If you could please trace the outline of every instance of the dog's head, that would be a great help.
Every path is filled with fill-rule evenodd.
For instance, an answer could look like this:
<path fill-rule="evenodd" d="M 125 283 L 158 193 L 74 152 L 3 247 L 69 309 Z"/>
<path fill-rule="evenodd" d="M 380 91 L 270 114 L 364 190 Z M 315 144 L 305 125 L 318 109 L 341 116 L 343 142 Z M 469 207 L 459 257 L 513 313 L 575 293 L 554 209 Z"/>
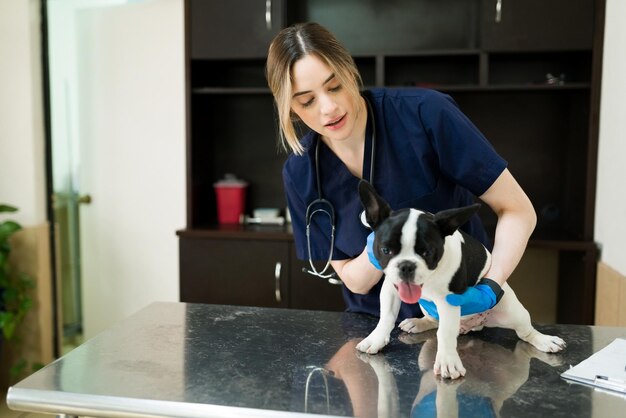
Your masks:
<path fill-rule="evenodd" d="M 421 287 L 435 276 L 448 275 L 450 280 L 458 267 L 459 257 L 444 257 L 446 246 L 446 238 L 453 235 L 479 208 L 480 204 L 454 209 L 445 210 L 434 214 L 414 209 L 401 209 L 393 212 L 387 202 L 382 199 L 368 182 L 362 180 L 359 184 L 359 195 L 365 210 L 366 221 L 375 232 L 373 251 L 385 273 L 387 280 L 392 280 L 399 292 L 401 299 L 407 303 L 416 303 L 421 295 Z"/>

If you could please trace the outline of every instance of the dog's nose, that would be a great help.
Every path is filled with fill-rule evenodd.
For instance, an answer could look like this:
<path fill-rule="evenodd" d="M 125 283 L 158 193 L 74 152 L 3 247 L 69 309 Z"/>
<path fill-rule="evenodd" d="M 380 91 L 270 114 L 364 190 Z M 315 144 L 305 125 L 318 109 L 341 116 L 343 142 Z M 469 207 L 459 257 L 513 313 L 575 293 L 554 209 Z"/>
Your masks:
<path fill-rule="evenodd" d="M 408 261 L 403 261 L 398 264 L 398 268 L 400 275 L 402 279 L 412 279 L 416 269 L 416 265 L 414 262 Z"/>

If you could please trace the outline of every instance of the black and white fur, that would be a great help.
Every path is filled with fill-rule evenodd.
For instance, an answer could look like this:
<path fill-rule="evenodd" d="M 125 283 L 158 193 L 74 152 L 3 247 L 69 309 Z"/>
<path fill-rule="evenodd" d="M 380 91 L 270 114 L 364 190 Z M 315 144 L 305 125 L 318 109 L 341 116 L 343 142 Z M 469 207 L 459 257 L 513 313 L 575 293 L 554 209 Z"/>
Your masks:
<path fill-rule="evenodd" d="M 401 301 L 396 287 L 405 282 L 421 286 L 421 298 L 435 302 L 439 316 L 439 322 L 425 313 L 424 318 L 410 318 L 401 322 L 399 326 L 404 332 L 415 333 L 437 328 L 438 347 L 434 367 L 435 374 L 454 379 L 464 376 L 466 371 L 457 352 L 457 341 L 462 321 L 470 324 L 471 330 L 479 330 L 484 326 L 514 329 L 519 338 L 546 352 L 557 352 L 565 348 L 565 342 L 559 337 L 541 334 L 532 326 L 529 313 L 519 301 L 508 284 L 503 285 L 504 295 L 497 305 L 487 313 L 475 327 L 471 325 L 476 315 L 465 316 L 461 320 L 460 309 L 447 303 L 445 297 L 452 293 L 462 293 L 484 276 L 490 267 L 491 255 L 478 241 L 458 229 L 476 212 L 480 205 L 447 210 L 433 214 L 415 209 L 403 209 L 393 212 L 389 206 L 365 180 L 359 183 L 359 194 L 365 209 L 365 216 L 368 223 L 375 232 L 374 251 L 385 274 L 380 296 L 380 320 L 373 332 L 356 346 L 359 351 L 374 355 L 388 343 L 397 318 Z"/>

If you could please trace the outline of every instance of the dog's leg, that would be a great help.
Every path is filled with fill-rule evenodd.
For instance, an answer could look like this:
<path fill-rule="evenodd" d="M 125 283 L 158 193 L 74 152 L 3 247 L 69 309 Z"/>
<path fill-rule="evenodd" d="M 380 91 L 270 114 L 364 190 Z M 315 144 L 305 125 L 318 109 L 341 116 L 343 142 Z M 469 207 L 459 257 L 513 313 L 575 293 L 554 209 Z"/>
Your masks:
<path fill-rule="evenodd" d="M 465 375 L 466 371 L 457 352 L 457 338 L 459 333 L 460 321 L 460 307 L 448 304 L 444 299 L 434 301 L 437 307 L 439 314 L 439 327 L 437 333 L 438 347 L 434 367 L 435 374 L 440 375 L 445 378 L 455 379 Z"/>
<path fill-rule="evenodd" d="M 394 327 L 396 319 L 398 315 L 400 307 L 400 299 L 398 294 L 390 280 L 384 280 L 380 294 L 380 318 L 378 324 L 371 334 L 357 345 L 358 350 L 365 353 L 374 354 L 381 350 L 384 346 L 388 344 L 390 338 L 390 334 Z"/>
<path fill-rule="evenodd" d="M 543 362 L 553 367 L 557 367 L 565 365 L 565 360 L 562 356 L 551 353 L 540 351 L 533 346 L 521 340 L 516 344 L 514 352 L 515 355 L 520 356 L 524 356 L 529 359 L 533 358 Z"/>
<path fill-rule="evenodd" d="M 498 326 L 515 330 L 519 338 L 531 344 L 541 351 L 546 352 L 556 352 L 560 351 L 566 347 L 565 341 L 556 336 L 546 335 L 539 332 L 532 325 L 529 313 L 518 300 L 515 294 L 507 283 L 502 287 L 505 292 L 503 297 L 493 310 L 489 323 L 494 323 Z M 490 324 L 486 326 L 494 326 Z"/>
<path fill-rule="evenodd" d="M 402 330 L 408 333 L 419 333 L 433 329 L 438 327 L 438 321 L 431 317 L 426 315 L 422 318 L 408 318 L 402 321 L 399 326 Z"/>
<path fill-rule="evenodd" d="M 357 357 L 372 368 L 376 375 L 378 383 L 378 398 L 377 402 L 378 408 L 378 417 L 394 417 L 399 416 L 399 398 L 396 380 L 391 370 L 391 368 L 384 355 L 374 356 L 358 353 Z"/>

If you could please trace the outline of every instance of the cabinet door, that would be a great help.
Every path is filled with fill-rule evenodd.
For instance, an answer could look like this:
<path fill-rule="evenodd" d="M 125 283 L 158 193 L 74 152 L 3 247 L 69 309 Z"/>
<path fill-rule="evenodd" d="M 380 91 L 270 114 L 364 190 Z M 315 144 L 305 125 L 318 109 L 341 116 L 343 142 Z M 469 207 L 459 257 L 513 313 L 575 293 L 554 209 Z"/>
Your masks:
<path fill-rule="evenodd" d="M 587 50 L 592 48 L 594 12 L 594 0 L 483 0 L 482 11 L 482 48 L 487 51 L 539 51 L 562 50 Z"/>
<path fill-rule="evenodd" d="M 180 298 L 182 302 L 225 304 L 270 307 L 288 307 L 288 243 L 267 241 L 218 239 L 196 239 L 180 238 Z"/>
<path fill-rule="evenodd" d="M 283 0 L 190 0 L 189 13 L 191 54 L 191 58 L 264 58 L 267 54 L 268 47 L 272 39 L 280 30 L 283 24 Z"/>
<path fill-rule="evenodd" d="M 297 309 L 305 309 L 335 311 L 341 311 L 345 310 L 345 305 L 342 294 L 342 285 L 329 284 L 328 280 L 317 277 L 302 271 L 303 268 L 309 268 L 308 262 L 297 259 L 293 245 L 291 245 L 290 260 L 291 267 L 290 272 L 290 307 Z"/>

